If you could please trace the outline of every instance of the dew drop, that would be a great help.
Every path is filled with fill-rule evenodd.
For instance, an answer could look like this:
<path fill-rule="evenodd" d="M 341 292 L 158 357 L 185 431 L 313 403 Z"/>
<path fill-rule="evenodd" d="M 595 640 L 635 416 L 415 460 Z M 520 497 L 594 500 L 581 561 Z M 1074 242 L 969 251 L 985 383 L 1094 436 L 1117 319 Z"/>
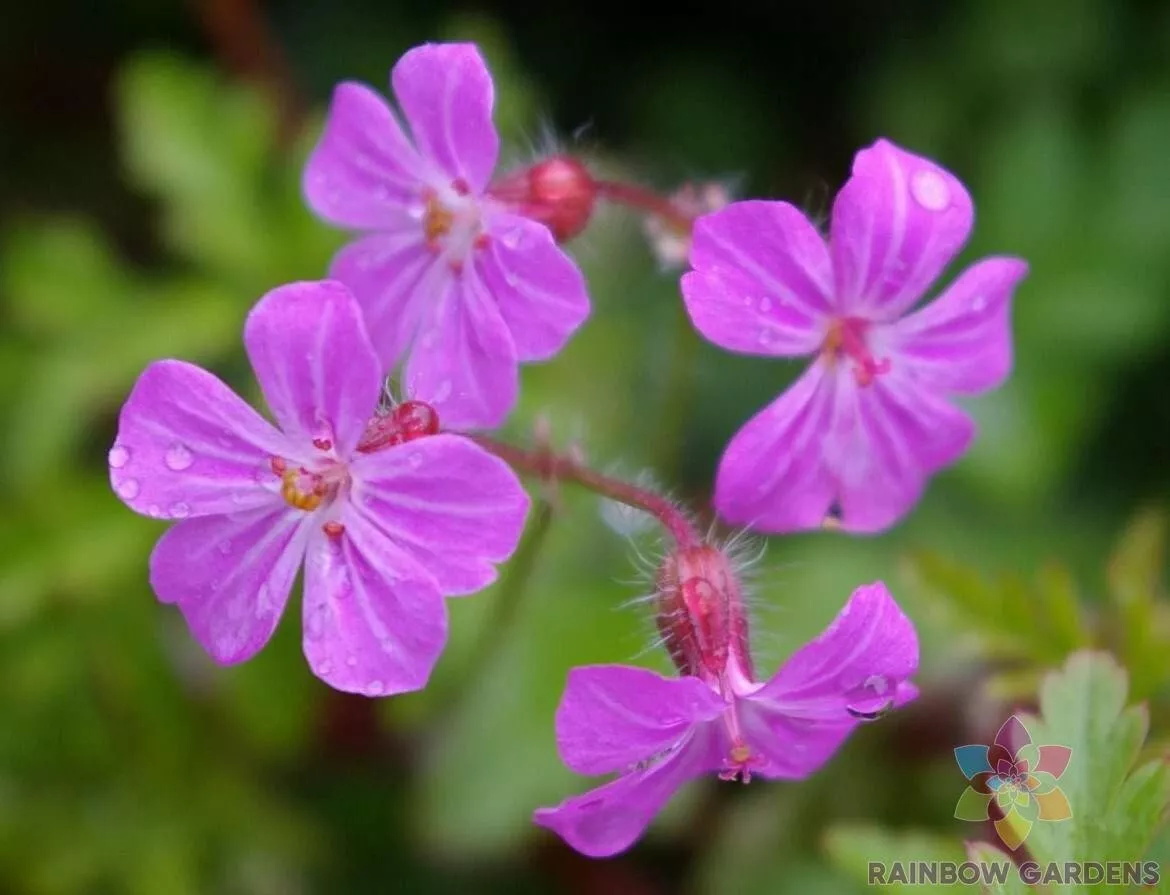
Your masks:
<path fill-rule="evenodd" d="M 767 297 L 762 297 L 759 302 L 759 308 L 762 313 L 766 313 L 770 311 L 772 307 L 772 301 Z"/>
<path fill-rule="evenodd" d="M 190 508 L 188 504 L 184 502 L 177 502 L 170 507 L 169 514 L 171 517 L 180 519 L 185 518 L 190 515 Z"/>
<path fill-rule="evenodd" d="M 865 689 L 872 690 L 877 696 L 882 696 L 886 694 L 890 687 L 890 681 L 885 675 L 872 675 L 865 680 L 864 685 Z"/>
<path fill-rule="evenodd" d="M 167 450 L 164 456 L 164 461 L 167 468 L 173 471 L 182 471 L 187 469 L 192 465 L 194 458 L 192 453 L 186 446 L 176 443 Z"/>
<path fill-rule="evenodd" d="M 270 592 L 267 584 L 261 584 L 257 592 L 257 599 L 256 614 L 258 618 L 268 614 L 271 608 Z"/>
<path fill-rule="evenodd" d="M 744 307 L 750 307 L 754 302 L 753 296 L 745 296 L 743 300 Z"/>
<path fill-rule="evenodd" d="M 523 231 L 519 228 L 514 228 L 501 235 L 501 241 L 506 248 L 510 249 L 516 249 L 519 245 L 523 236 Z"/>
<path fill-rule="evenodd" d="M 366 689 L 366 693 L 371 696 L 380 696 L 384 691 L 384 685 L 382 681 L 376 679 L 369 682 Z"/>
<path fill-rule="evenodd" d="M 987 307 L 987 299 L 983 296 L 976 296 L 973 300 L 971 306 L 972 313 L 982 313 Z"/>
<path fill-rule="evenodd" d="M 221 554 L 227 555 L 231 552 L 232 544 L 230 540 L 223 540 L 218 545 L 218 549 Z"/>
<path fill-rule="evenodd" d="M 326 660 L 316 667 L 316 673 L 320 676 L 327 676 L 332 670 L 332 664 Z"/>
<path fill-rule="evenodd" d="M 349 655 L 346 660 L 346 665 L 351 668 L 356 667 L 358 663 L 357 658 L 353 655 Z"/>
<path fill-rule="evenodd" d="M 771 330 L 767 329 L 763 329 L 759 332 L 758 341 L 760 345 L 765 347 L 770 346 L 773 340 L 773 334 Z"/>
<path fill-rule="evenodd" d="M 110 449 L 108 456 L 108 462 L 110 467 L 114 469 L 121 469 L 130 461 L 130 453 L 128 449 L 120 445 L 116 445 Z"/>
<path fill-rule="evenodd" d="M 940 174 L 933 170 L 928 169 L 919 171 L 912 176 L 910 184 L 910 190 L 915 200 L 923 207 L 928 210 L 937 212 L 945 210 L 951 203 L 950 190 L 946 182 Z"/>
<path fill-rule="evenodd" d="M 126 500 L 131 500 L 137 497 L 140 492 L 140 485 L 137 479 L 131 478 L 127 478 L 122 480 L 115 485 L 115 490 L 120 497 Z"/>
<path fill-rule="evenodd" d="M 416 451 L 411 453 L 408 458 L 408 462 L 412 469 L 417 469 L 421 467 L 423 460 L 422 454 Z"/>

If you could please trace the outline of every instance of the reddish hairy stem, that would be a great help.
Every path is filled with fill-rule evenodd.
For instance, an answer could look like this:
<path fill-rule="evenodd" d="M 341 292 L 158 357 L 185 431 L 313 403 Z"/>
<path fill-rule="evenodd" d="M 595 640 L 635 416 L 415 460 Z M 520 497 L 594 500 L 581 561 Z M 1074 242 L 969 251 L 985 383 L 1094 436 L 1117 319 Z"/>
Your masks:
<path fill-rule="evenodd" d="M 572 482 L 600 495 L 647 512 L 658 520 L 682 549 L 701 544 L 701 538 L 685 515 L 670 501 L 662 496 L 629 483 L 606 476 L 584 466 L 571 457 L 556 454 L 544 448 L 528 450 L 498 441 L 488 436 L 472 435 L 473 440 L 502 459 L 517 470 L 533 474 L 543 479 Z"/>
<path fill-rule="evenodd" d="M 649 189 L 635 185 L 612 181 L 594 181 L 598 194 L 610 200 L 651 214 L 660 218 L 668 224 L 684 233 L 689 233 L 694 221 L 693 217 L 679 209 L 673 202 Z"/>

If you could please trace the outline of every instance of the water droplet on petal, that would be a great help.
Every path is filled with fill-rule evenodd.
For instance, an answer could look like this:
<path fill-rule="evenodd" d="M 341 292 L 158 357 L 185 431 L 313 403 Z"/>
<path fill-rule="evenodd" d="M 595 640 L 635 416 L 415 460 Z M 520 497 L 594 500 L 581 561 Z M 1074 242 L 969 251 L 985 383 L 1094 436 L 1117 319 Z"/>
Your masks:
<path fill-rule="evenodd" d="M 127 478 L 118 482 L 115 486 L 116 493 L 122 498 L 126 500 L 131 500 L 137 497 L 140 492 L 140 486 L 138 481 L 133 478 Z"/>
<path fill-rule="evenodd" d="M 864 685 L 865 688 L 871 690 L 878 696 L 884 696 L 890 688 L 891 683 L 888 677 L 881 675 L 872 675 L 865 680 Z"/>
<path fill-rule="evenodd" d="M 768 313 L 772 307 L 772 301 L 767 297 L 760 298 L 759 308 L 762 313 Z"/>
<path fill-rule="evenodd" d="M 353 655 L 349 655 L 346 660 L 346 665 L 351 668 L 356 667 L 358 663 L 357 658 Z"/>
<path fill-rule="evenodd" d="M 971 308 L 974 313 L 980 313 L 986 309 L 987 305 L 987 299 L 983 296 L 977 296 L 972 300 Z"/>
<path fill-rule="evenodd" d="M 523 231 L 519 228 L 512 228 L 501 236 L 501 241 L 506 248 L 511 249 L 516 249 L 519 245 L 523 237 Z"/>
<path fill-rule="evenodd" d="M 192 453 L 186 446 L 176 443 L 167 450 L 164 456 L 165 465 L 172 471 L 182 471 L 187 469 L 192 465 L 194 458 Z"/>
<path fill-rule="evenodd" d="M 257 594 L 256 616 L 259 618 L 268 614 L 271 608 L 270 592 L 267 583 L 260 585 Z"/>
<path fill-rule="evenodd" d="M 314 639 L 320 638 L 324 634 L 325 620 L 325 606 L 319 606 L 310 614 L 306 623 L 306 632 L 308 636 Z"/>
<path fill-rule="evenodd" d="M 408 462 L 412 469 L 417 469 L 421 467 L 423 460 L 422 454 L 416 451 L 411 453 L 408 458 Z"/>
<path fill-rule="evenodd" d="M 150 504 L 147 509 L 147 514 L 153 518 L 161 518 L 163 515 L 161 507 L 157 504 Z"/>
<path fill-rule="evenodd" d="M 773 340 L 773 334 L 771 330 L 767 329 L 763 329 L 759 332 L 758 341 L 761 346 L 766 347 L 770 346 Z"/>
<path fill-rule="evenodd" d="M 110 467 L 114 469 L 121 469 L 130 461 L 130 453 L 128 449 L 120 445 L 116 445 L 110 449 L 108 456 L 108 462 Z"/>
<path fill-rule="evenodd" d="M 919 171 L 912 176 L 910 184 L 910 191 L 915 200 L 925 209 L 937 212 L 945 210 L 951 203 L 950 189 L 941 174 L 933 170 L 927 169 Z"/>
<path fill-rule="evenodd" d="M 453 387 L 450 380 L 443 380 L 436 389 L 432 399 L 432 403 L 439 403 L 448 399 L 452 392 Z"/>
<path fill-rule="evenodd" d="M 332 670 L 332 663 L 326 661 L 317 666 L 316 671 L 318 675 L 323 677 L 328 675 Z"/>
<path fill-rule="evenodd" d="M 177 502 L 170 507 L 169 513 L 171 517 L 180 519 L 185 518 L 190 515 L 190 508 L 188 504 L 184 502 Z"/>
<path fill-rule="evenodd" d="M 232 544 L 230 540 L 225 540 L 220 542 L 218 546 L 219 552 L 225 555 L 230 553 L 232 548 Z"/>
<path fill-rule="evenodd" d="M 367 695 L 374 696 L 380 696 L 384 691 L 384 685 L 382 681 L 376 679 L 369 682 L 366 689 Z"/>

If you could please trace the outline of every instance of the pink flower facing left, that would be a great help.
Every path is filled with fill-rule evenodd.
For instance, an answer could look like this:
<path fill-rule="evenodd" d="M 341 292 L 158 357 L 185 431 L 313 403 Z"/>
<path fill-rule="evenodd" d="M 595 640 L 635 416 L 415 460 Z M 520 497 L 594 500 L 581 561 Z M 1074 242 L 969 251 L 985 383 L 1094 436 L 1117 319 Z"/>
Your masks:
<path fill-rule="evenodd" d="M 916 631 L 880 582 L 858 588 L 829 628 L 790 658 L 767 682 L 756 681 L 748 652 L 747 629 L 738 587 L 722 553 L 706 545 L 679 552 L 660 575 L 659 626 L 682 678 L 667 678 L 646 669 L 615 665 L 573 668 L 555 719 L 561 760 L 574 771 L 591 775 L 618 773 L 613 781 L 534 814 L 535 822 L 552 830 L 578 851 L 593 857 L 610 856 L 629 848 L 679 787 L 692 778 L 715 772 L 723 779 L 801 779 L 821 767 L 857 725 L 915 697 L 917 690 L 907 679 L 917 670 L 918 654 Z"/>
<path fill-rule="evenodd" d="M 558 248 L 550 231 L 489 192 L 488 185 L 497 161 L 500 140 L 492 122 L 493 83 L 478 49 L 473 44 L 427 44 L 408 51 L 393 68 L 391 82 L 399 107 L 410 127 L 410 140 L 383 97 L 360 83 L 343 83 L 336 88 L 322 137 L 304 171 L 304 191 L 311 209 L 330 223 L 365 233 L 338 252 L 330 274 L 348 285 L 360 302 L 383 369 L 389 371 L 404 357 L 407 388 L 435 403 L 446 424 L 454 428 L 493 427 L 502 422 L 517 398 L 518 362 L 543 361 L 557 354 L 590 311 L 584 281 L 574 262 Z"/>
<path fill-rule="evenodd" d="M 851 177 L 834 200 L 828 243 L 800 210 L 785 202 L 742 201 L 697 220 L 690 257 L 692 268 L 680 283 L 693 324 L 707 339 L 730 351 L 767 356 L 813 356 L 815 360 L 790 389 L 748 422 L 731 440 L 718 467 L 715 505 L 726 520 L 774 532 L 815 528 L 831 517 L 855 532 L 876 532 L 891 526 L 916 503 L 930 475 L 959 458 L 974 436 L 973 422 L 948 399 L 993 389 L 1007 377 L 1011 364 L 1009 300 L 1028 268 L 1021 259 L 988 257 L 970 266 L 932 303 L 911 311 L 965 243 L 973 225 L 973 208 L 967 190 L 952 174 L 932 162 L 882 139 L 856 155 Z"/>
<path fill-rule="evenodd" d="M 471 593 L 484 587 L 517 545 L 529 499 L 509 466 L 462 436 L 439 434 L 416 401 L 400 407 L 398 417 L 375 416 L 382 385 L 381 365 L 366 333 L 356 301 L 340 283 L 296 283 L 269 292 L 250 312 L 244 329 L 245 348 L 278 428 L 273 427 L 210 372 L 176 359 L 154 362 L 141 375 L 122 410 L 116 441 L 109 453 L 111 483 L 118 496 L 138 513 L 179 521 L 161 537 L 150 559 L 150 582 L 160 600 L 178 605 L 197 641 L 221 664 L 245 661 L 266 645 L 282 615 L 296 573 L 304 562 L 304 652 L 315 675 L 337 689 L 376 697 L 423 687 L 445 643 L 447 619 L 443 596 Z"/>

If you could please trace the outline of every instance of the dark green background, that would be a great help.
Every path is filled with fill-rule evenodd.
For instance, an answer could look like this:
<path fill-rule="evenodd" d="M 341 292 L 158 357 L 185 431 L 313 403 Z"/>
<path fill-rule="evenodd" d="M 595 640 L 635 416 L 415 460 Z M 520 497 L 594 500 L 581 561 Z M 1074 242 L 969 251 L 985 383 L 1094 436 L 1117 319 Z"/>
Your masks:
<path fill-rule="evenodd" d="M 0 26 L 0 658 L 0 890 L 23 893 L 576 892 L 836 893 L 856 890 L 826 832 L 847 820 L 931 829 L 958 840 L 975 832 L 950 817 L 962 786 L 949 749 L 992 733 L 1008 707 L 979 682 L 992 648 L 908 575 L 908 558 L 929 550 L 980 571 L 1031 574 L 1051 557 L 1069 564 L 1093 603 L 1106 554 L 1124 520 L 1167 494 L 1170 350 L 1170 6 L 1113 0 L 675 4 L 644 11 L 621 5 L 282 2 L 266 5 L 253 35 L 247 3 L 135 3 L 21 5 Z M 531 810 L 585 786 L 557 761 L 551 720 L 567 668 L 580 663 L 629 660 L 665 669 L 645 606 L 624 604 L 648 588 L 626 539 L 604 523 L 593 498 L 567 490 L 521 564 L 490 592 L 452 604 L 452 642 L 427 692 L 379 702 L 331 693 L 303 667 L 296 600 L 273 645 L 247 666 L 218 670 L 200 655 L 174 611 L 156 604 L 145 582 L 146 557 L 162 526 L 134 516 L 109 493 L 104 464 L 121 401 L 148 360 L 173 355 L 206 364 L 255 397 L 238 341 L 244 313 L 264 291 L 286 280 L 320 277 L 342 237 L 315 222 L 299 201 L 298 174 L 334 82 L 351 77 L 381 86 L 403 50 L 427 39 L 476 39 L 496 74 L 499 124 L 514 164 L 554 146 L 586 155 L 610 174 L 669 190 L 687 179 L 726 179 L 744 196 L 786 197 L 823 219 L 857 149 L 882 135 L 939 160 L 969 184 L 977 207 L 976 232 L 963 260 L 991 253 L 1022 255 L 1033 266 L 1015 301 L 1016 372 L 1000 392 L 965 402 L 981 426 L 980 439 L 897 530 L 873 539 L 821 534 L 772 540 L 754 571 L 758 664 L 764 672 L 833 617 L 856 584 L 883 577 L 922 630 L 924 696 L 918 705 L 859 733 L 825 771 L 803 784 L 692 785 L 631 854 L 613 862 L 586 862 L 528 823 Z M 735 357 L 699 341 L 683 318 L 675 274 L 658 271 L 630 215 L 607 208 L 572 248 L 588 275 L 595 313 L 561 357 L 524 373 L 522 401 L 506 433 L 523 441 L 543 415 L 561 446 L 577 444 L 597 467 L 633 477 L 646 471 L 703 514 L 718 454 L 736 428 L 792 379 L 800 365 Z M 988 626 L 1020 633 L 1019 654 L 1054 663 L 1063 653 L 1027 620 L 1032 609 L 1009 600 Z M 657 545 L 649 532 L 634 540 L 653 559 Z"/>

